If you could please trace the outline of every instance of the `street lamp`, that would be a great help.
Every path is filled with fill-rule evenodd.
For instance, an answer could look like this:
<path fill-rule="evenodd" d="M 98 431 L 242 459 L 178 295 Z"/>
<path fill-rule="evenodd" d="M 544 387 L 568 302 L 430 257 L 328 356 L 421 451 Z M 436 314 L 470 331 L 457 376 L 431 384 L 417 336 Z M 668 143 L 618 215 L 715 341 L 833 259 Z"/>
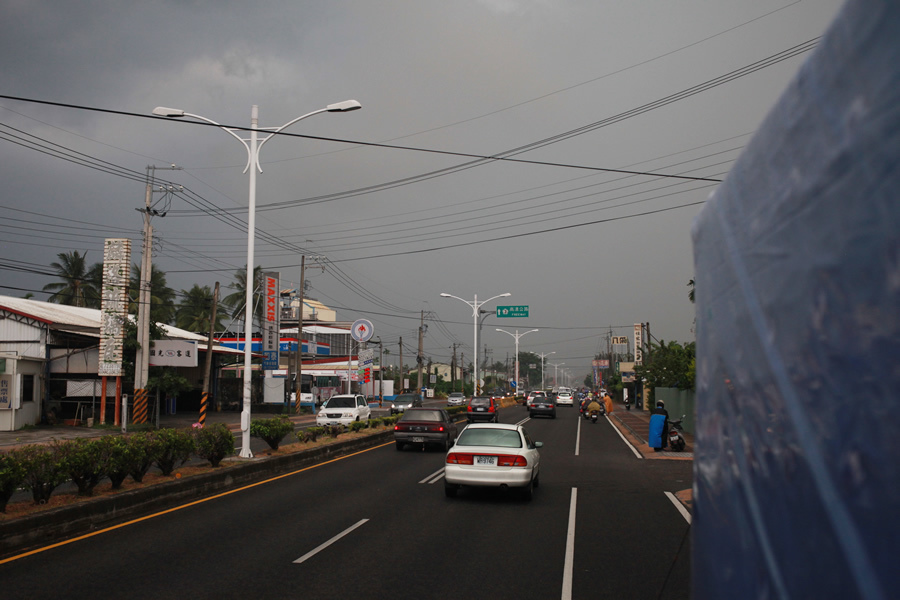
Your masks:
<path fill-rule="evenodd" d="M 470 302 L 459 297 L 445 293 L 441 293 L 440 296 L 445 297 L 454 298 L 463 302 L 473 309 L 473 343 L 474 349 L 473 372 L 473 395 L 478 395 L 479 391 L 479 382 L 477 374 L 478 356 L 478 320 L 479 308 L 492 300 L 503 297 L 507 297 L 512 294 L 506 293 L 495 296 L 479 303 L 477 299 L 477 294 L 474 295 L 474 300 Z"/>
<path fill-rule="evenodd" d="M 519 383 L 519 351 L 518 349 L 520 337 L 532 332 L 536 332 L 540 329 L 533 329 L 520 334 L 517 329 L 515 334 L 512 333 L 499 328 L 495 330 L 512 336 L 515 340 L 515 377 L 516 389 L 513 394 L 517 395 Z"/>
<path fill-rule="evenodd" d="M 249 174 L 247 265 L 244 333 L 245 339 L 243 385 L 243 406 L 241 415 L 242 445 L 240 456 L 247 459 L 253 456 L 250 450 L 250 407 L 251 399 L 252 335 L 253 294 L 255 288 L 254 261 L 256 190 L 256 175 L 262 171 L 259 161 L 259 151 L 264 143 L 294 123 L 314 115 L 325 112 L 347 112 L 360 109 L 362 104 L 355 100 L 348 100 L 343 102 L 332 104 L 294 119 L 277 128 L 262 128 L 258 126 L 258 105 L 252 105 L 251 113 L 250 138 L 246 139 L 235 133 L 236 129 L 224 126 L 207 118 L 178 109 L 163 107 L 157 107 L 152 111 L 154 115 L 175 118 L 188 117 L 209 123 L 221 129 L 239 141 L 246 148 L 248 155 L 247 163 L 243 172 Z M 260 139 L 257 135 L 259 131 L 271 132 Z"/>
<path fill-rule="evenodd" d="M 542 382 L 541 389 L 545 391 L 544 376 L 544 361 L 545 357 L 555 353 L 555 351 L 548 353 L 544 354 L 543 352 L 540 356 L 541 356 L 541 366 Z"/>
<path fill-rule="evenodd" d="M 566 363 L 547 363 L 555 367 L 554 380 L 554 387 L 558 387 L 558 367 L 563 365 Z"/>

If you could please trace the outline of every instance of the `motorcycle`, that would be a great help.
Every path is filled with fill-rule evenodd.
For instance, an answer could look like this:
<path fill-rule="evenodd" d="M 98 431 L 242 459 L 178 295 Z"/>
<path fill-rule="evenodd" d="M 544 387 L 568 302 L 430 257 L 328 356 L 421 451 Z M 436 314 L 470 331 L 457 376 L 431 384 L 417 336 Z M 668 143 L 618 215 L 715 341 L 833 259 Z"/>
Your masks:
<path fill-rule="evenodd" d="M 597 422 L 599 415 L 600 411 L 596 410 L 592 410 L 590 414 L 591 423 L 594 424 Z"/>
<path fill-rule="evenodd" d="M 631 402 L 630 398 L 626 397 L 624 400 L 624 403 L 626 410 L 630 410 L 631 406 Z"/>
<path fill-rule="evenodd" d="M 673 420 L 669 421 L 670 428 L 668 434 L 669 447 L 670 447 L 672 451 L 679 452 L 685 449 L 686 444 L 683 432 L 682 422 L 686 415 L 683 415 L 681 419 Z"/>

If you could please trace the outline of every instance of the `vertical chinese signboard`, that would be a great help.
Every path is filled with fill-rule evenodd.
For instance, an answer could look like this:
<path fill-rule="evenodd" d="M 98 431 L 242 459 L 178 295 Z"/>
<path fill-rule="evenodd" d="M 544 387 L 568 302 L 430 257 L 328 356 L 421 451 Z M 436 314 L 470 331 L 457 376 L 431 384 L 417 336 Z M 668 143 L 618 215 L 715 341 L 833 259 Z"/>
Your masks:
<path fill-rule="evenodd" d="M 634 356 L 635 357 L 634 364 L 637 365 L 642 365 L 642 332 L 643 326 L 640 322 L 634 325 L 634 347 L 635 345 Z"/>
<path fill-rule="evenodd" d="M 122 354 L 124 335 L 124 322 L 127 317 L 127 304 L 126 295 L 130 272 L 131 242 L 127 239 L 106 239 L 104 252 L 103 275 L 101 302 L 101 319 L 98 376 L 122 376 Z"/>
<path fill-rule="evenodd" d="M 280 274 L 276 272 L 268 272 L 263 274 L 263 282 L 265 294 L 265 308 L 262 328 L 263 330 L 262 349 L 266 359 L 265 369 L 279 369 L 278 355 L 280 346 L 280 321 L 281 317 L 280 300 Z"/>

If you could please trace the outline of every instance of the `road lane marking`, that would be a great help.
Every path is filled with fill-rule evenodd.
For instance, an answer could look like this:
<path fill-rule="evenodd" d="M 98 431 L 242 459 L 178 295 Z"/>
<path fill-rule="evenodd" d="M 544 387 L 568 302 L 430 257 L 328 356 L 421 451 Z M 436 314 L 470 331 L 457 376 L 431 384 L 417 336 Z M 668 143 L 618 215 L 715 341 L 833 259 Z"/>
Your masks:
<path fill-rule="evenodd" d="M 643 459 L 643 455 L 627 440 L 619 429 L 611 420 L 608 416 L 606 418 L 609 423 L 623 441 L 628 446 L 638 459 Z"/>
<path fill-rule="evenodd" d="M 577 498 L 577 488 L 572 488 L 571 494 L 565 558 L 564 565 L 563 582 L 561 600 L 571 600 L 572 596 L 573 573 L 574 563 L 574 550 L 575 530 Z"/>
<path fill-rule="evenodd" d="M 578 422 L 576 439 L 575 452 L 575 456 L 579 456 L 580 446 L 581 423 L 582 420 L 579 414 Z"/>
<path fill-rule="evenodd" d="M 442 468 L 437 471 L 427 476 L 423 479 L 418 482 L 420 484 L 427 483 L 432 484 L 434 483 L 444 476 L 444 468 Z"/>
<path fill-rule="evenodd" d="M 350 454 L 319 463 L 244 486 L 162 511 L 145 516 L 69 539 L 0 560 L 0 565 L 89 538 L 108 532 L 197 505 L 268 483 L 323 466 L 387 446 L 394 445 L 392 441 Z"/>
<path fill-rule="evenodd" d="M 363 519 L 352 526 L 332 538 L 296 560 L 292 563 L 297 564 L 302 563 L 339 540 L 359 527 L 369 521 L 369 519 Z"/>
<path fill-rule="evenodd" d="M 529 416 L 520 421 L 514 424 L 519 425 L 523 425 L 529 421 L 530 419 L 531 421 L 531 417 Z"/>
<path fill-rule="evenodd" d="M 675 495 L 670 492 L 666 491 L 665 494 L 678 510 L 687 522 L 689 525 L 693 521 L 690 513 L 684 506 L 676 497 Z"/>

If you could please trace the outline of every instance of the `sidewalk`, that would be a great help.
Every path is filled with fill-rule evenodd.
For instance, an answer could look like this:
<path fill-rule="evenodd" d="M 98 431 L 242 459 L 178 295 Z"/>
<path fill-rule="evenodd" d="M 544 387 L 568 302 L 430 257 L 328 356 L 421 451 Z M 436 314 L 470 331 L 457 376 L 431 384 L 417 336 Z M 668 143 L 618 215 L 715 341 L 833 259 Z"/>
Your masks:
<path fill-rule="evenodd" d="M 615 410 L 608 416 L 645 458 L 660 458 L 693 459 L 694 439 L 692 434 L 683 431 L 686 443 L 685 451 L 675 452 L 668 451 L 656 452 L 647 445 L 647 441 L 649 430 L 650 412 L 636 409 L 625 410 L 624 405 L 617 404 Z"/>

